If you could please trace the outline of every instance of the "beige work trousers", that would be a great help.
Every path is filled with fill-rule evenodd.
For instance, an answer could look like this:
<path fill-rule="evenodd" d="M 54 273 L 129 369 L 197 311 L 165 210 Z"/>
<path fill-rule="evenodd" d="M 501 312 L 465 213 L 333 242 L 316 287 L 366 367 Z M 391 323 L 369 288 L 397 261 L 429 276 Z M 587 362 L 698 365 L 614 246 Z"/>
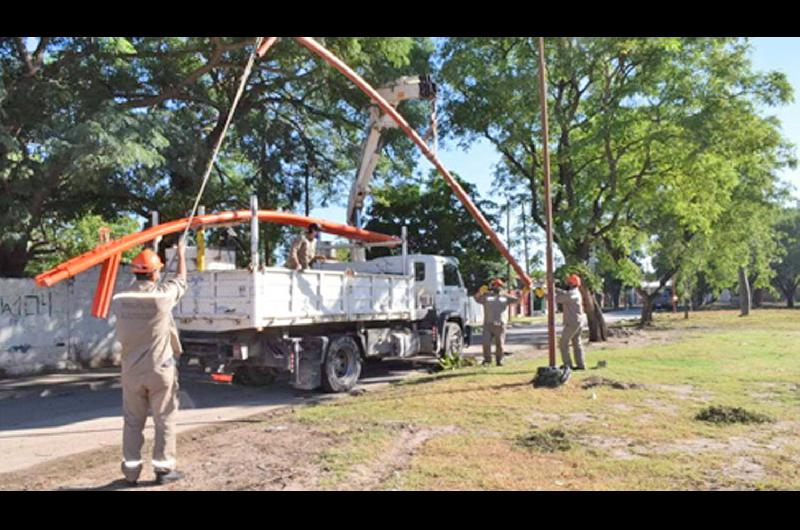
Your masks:
<path fill-rule="evenodd" d="M 168 472 L 174 469 L 176 464 L 176 419 L 179 399 L 178 394 L 178 368 L 174 365 L 158 368 L 154 371 L 141 374 L 122 374 L 124 428 L 123 433 L 123 454 L 125 462 L 136 462 L 141 460 L 141 451 L 144 441 L 144 429 L 148 412 L 152 412 L 155 428 L 155 437 L 152 458 L 153 467 L 158 472 Z"/>
<path fill-rule="evenodd" d="M 497 361 L 502 361 L 504 353 L 505 325 L 489 324 L 483 324 L 482 343 L 484 361 L 491 362 L 491 346 L 493 341 L 495 344 L 495 357 Z"/>
<path fill-rule="evenodd" d="M 564 365 L 574 367 L 574 366 L 585 367 L 584 355 L 584 351 L 581 339 L 582 324 L 568 324 L 563 327 L 562 333 L 560 339 L 560 348 L 562 359 Z M 575 364 L 571 363 L 569 347 L 571 341 L 574 350 Z"/>

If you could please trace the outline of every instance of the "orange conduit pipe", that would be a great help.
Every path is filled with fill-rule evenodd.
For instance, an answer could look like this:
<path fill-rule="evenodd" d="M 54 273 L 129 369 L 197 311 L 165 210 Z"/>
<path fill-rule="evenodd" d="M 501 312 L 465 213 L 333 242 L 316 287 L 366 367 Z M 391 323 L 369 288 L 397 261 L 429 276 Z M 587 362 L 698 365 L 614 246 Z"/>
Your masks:
<path fill-rule="evenodd" d="M 127 250 L 167 234 L 178 232 L 185 229 L 189 218 L 183 219 L 167 222 L 98 246 L 94 249 L 60 264 L 55 267 L 36 276 L 35 281 L 41 287 L 49 287 L 98 265 Z M 266 210 L 258 210 L 259 221 L 291 225 L 305 228 L 312 223 L 318 223 L 324 232 L 367 242 L 400 242 L 399 238 L 392 236 L 360 229 L 349 225 L 322 220 L 285 212 Z M 251 210 L 240 210 L 208 214 L 194 217 L 191 224 L 192 228 L 203 225 L 237 223 L 248 222 L 251 217 Z"/>
<path fill-rule="evenodd" d="M 115 284 L 121 257 L 121 253 L 116 253 L 104 261 L 98 281 L 93 300 L 91 314 L 99 318 L 105 318 L 107 317 Z"/>
<path fill-rule="evenodd" d="M 405 133 L 420 149 L 427 158 L 436 168 L 471 215 L 477 221 L 484 233 L 488 236 L 495 246 L 509 262 L 528 288 L 532 285 L 531 279 L 518 263 L 478 209 L 463 189 L 439 160 L 435 154 L 411 127 L 403 117 L 369 84 L 341 60 L 313 39 L 308 37 L 294 37 L 298 42 L 319 56 L 354 83 L 387 114 L 391 117 Z M 262 45 L 256 54 L 261 58 L 269 47 Z M 271 36 L 264 41 L 271 46 L 275 38 Z"/>
<path fill-rule="evenodd" d="M 259 58 L 263 56 L 272 46 L 276 42 L 279 37 L 264 37 L 261 44 L 258 49 L 256 53 Z"/>

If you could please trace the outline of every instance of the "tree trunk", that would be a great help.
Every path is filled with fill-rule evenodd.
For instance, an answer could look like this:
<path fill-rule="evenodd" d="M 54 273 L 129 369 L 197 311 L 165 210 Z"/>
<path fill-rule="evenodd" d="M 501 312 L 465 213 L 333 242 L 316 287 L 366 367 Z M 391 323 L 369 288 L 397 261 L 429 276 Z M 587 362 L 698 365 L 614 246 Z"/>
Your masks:
<path fill-rule="evenodd" d="M 697 293 L 697 292 L 692 294 L 692 301 L 695 308 L 701 307 L 703 304 L 702 305 L 703 299 L 703 294 L 701 293 Z"/>
<path fill-rule="evenodd" d="M 585 286 L 580 287 L 589 330 L 589 338 L 590 342 L 595 342 L 606 341 L 608 337 L 608 328 L 603 315 L 602 309 L 591 291 Z"/>
<path fill-rule="evenodd" d="M 688 298 L 685 300 L 684 319 L 689 319 L 690 301 Z"/>
<path fill-rule="evenodd" d="M 746 316 L 750 314 L 751 304 L 751 293 L 747 275 L 744 267 L 739 267 L 739 288 L 740 310 L 740 316 Z"/>
<path fill-rule="evenodd" d="M 622 288 L 622 281 L 616 281 L 611 284 L 609 292 L 611 298 L 613 309 L 619 309 L 620 305 L 619 300 Z"/>
<path fill-rule="evenodd" d="M 671 281 L 672 282 L 671 287 L 671 295 L 672 311 L 673 313 L 677 313 L 677 298 L 675 284 L 675 277 L 673 277 Z"/>
<path fill-rule="evenodd" d="M 645 295 L 643 297 L 643 305 L 640 320 L 640 324 L 643 326 L 651 324 L 653 319 L 654 302 L 655 296 Z"/>
<path fill-rule="evenodd" d="M 758 288 L 753 291 L 753 308 L 761 308 L 763 304 L 763 292 L 764 292 L 763 288 Z"/>
<path fill-rule="evenodd" d="M 25 269 L 29 260 L 29 256 L 27 251 L 28 241 L 27 237 L 23 237 L 14 244 L 4 244 L 0 245 L 0 277 L 20 278 L 25 277 Z"/>
<path fill-rule="evenodd" d="M 640 318 L 640 325 L 643 326 L 651 324 L 653 319 L 654 303 L 655 299 L 661 289 L 657 289 L 652 293 L 648 293 L 643 289 L 636 289 L 636 290 L 642 299 L 643 303 Z"/>
<path fill-rule="evenodd" d="M 794 291 L 786 293 L 787 303 L 787 308 L 794 308 Z"/>

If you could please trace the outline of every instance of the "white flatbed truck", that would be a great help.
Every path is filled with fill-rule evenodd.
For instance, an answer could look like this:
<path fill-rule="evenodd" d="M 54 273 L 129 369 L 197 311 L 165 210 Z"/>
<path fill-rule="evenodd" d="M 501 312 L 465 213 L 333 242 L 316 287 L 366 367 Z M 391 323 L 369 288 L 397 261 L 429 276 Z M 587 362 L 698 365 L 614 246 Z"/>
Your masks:
<path fill-rule="evenodd" d="M 188 273 L 188 290 L 175 309 L 174 316 L 187 355 L 201 358 L 205 366 L 217 366 L 219 371 L 238 374 L 241 379 L 269 379 L 278 371 L 290 371 L 294 387 L 305 389 L 323 388 L 332 392 L 349 391 L 357 383 L 364 360 L 390 357 L 406 358 L 422 354 L 460 356 L 470 339 L 472 327 L 481 319 L 481 308 L 466 293 L 455 258 L 416 254 L 408 255 L 401 255 L 366 261 L 317 264 L 316 268 L 299 271 L 278 267 L 265 267 L 254 270 L 220 270 Z"/>

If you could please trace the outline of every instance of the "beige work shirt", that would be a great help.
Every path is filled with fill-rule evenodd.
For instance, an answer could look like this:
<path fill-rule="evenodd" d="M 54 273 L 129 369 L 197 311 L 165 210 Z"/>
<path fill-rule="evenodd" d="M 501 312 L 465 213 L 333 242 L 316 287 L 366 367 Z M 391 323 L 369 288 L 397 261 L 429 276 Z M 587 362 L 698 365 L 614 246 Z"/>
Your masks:
<path fill-rule="evenodd" d="M 152 372 L 159 367 L 165 367 L 174 364 L 174 358 L 182 353 L 177 327 L 172 316 L 172 310 L 187 289 L 186 281 L 182 279 L 170 279 L 159 285 L 150 281 L 136 281 L 132 288 L 114 296 L 114 313 L 116 317 L 116 336 L 122 348 L 122 374 L 133 372 L 138 373 Z"/>
<path fill-rule="evenodd" d="M 476 301 L 482 304 L 484 309 L 484 325 L 505 325 L 507 322 L 507 309 L 509 305 L 518 301 L 516 297 L 488 292 L 484 294 L 480 294 L 475 296 Z"/>
<path fill-rule="evenodd" d="M 568 290 L 564 290 L 556 288 L 556 303 L 562 304 L 563 312 L 563 324 L 566 326 L 575 326 L 583 324 L 584 316 L 581 293 L 578 288 Z"/>
<path fill-rule="evenodd" d="M 316 238 L 309 241 L 304 233 L 293 241 L 285 267 L 292 269 L 296 269 L 299 264 L 302 269 L 306 269 L 310 267 L 311 262 L 316 255 Z"/>

